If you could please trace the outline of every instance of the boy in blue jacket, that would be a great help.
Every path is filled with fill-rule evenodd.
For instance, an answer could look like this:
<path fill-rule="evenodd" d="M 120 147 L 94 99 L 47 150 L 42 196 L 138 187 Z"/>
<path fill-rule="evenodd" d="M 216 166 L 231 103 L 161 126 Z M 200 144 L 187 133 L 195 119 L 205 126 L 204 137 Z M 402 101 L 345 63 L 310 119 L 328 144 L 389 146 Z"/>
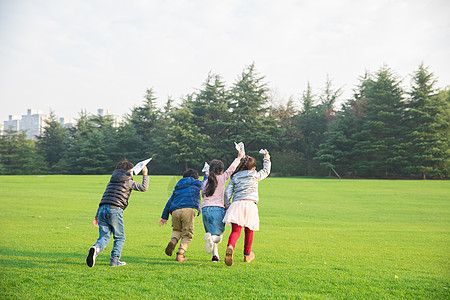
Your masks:
<path fill-rule="evenodd" d="M 168 256 L 172 255 L 174 249 L 181 237 L 180 245 L 177 254 L 176 261 L 183 261 L 187 260 L 184 255 L 194 235 L 194 220 L 196 213 L 195 208 L 200 215 L 200 191 L 203 183 L 208 177 L 208 173 L 207 171 L 202 182 L 198 180 L 199 176 L 198 172 L 193 169 L 188 169 L 183 174 L 183 178 L 178 181 L 171 196 L 164 209 L 162 215 L 159 225 L 162 226 L 167 223 L 170 214 L 172 214 L 172 226 L 173 228 L 172 237 L 165 250 L 165 252 Z"/>

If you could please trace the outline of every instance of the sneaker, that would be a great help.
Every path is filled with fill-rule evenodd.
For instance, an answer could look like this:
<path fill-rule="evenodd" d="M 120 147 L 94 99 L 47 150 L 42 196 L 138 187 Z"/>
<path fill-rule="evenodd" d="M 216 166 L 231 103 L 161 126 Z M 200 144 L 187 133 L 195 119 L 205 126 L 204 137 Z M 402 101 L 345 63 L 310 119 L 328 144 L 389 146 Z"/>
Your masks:
<path fill-rule="evenodd" d="M 244 262 L 248 262 L 248 263 L 252 261 L 255 257 L 255 256 L 254 252 L 251 252 L 251 253 L 247 255 L 248 254 L 244 254 Z"/>
<path fill-rule="evenodd" d="M 205 246 L 205 251 L 208 253 L 212 253 L 213 249 L 213 242 L 211 236 L 211 235 L 209 232 L 205 233 L 204 238 L 204 239 L 206 243 Z"/>
<path fill-rule="evenodd" d="M 165 250 L 166 255 L 171 256 L 172 256 L 172 255 L 177 243 L 177 239 L 176 238 L 172 238 L 168 244 Z"/>
<path fill-rule="evenodd" d="M 216 262 L 220 261 L 220 259 L 217 255 L 213 255 L 212 258 L 212 262 Z"/>
<path fill-rule="evenodd" d="M 233 255 L 234 251 L 233 246 L 229 245 L 226 250 L 225 263 L 227 266 L 231 266 L 233 263 Z"/>
<path fill-rule="evenodd" d="M 89 250 L 88 257 L 87 255 L 86 262 L 89 267 L 93 267 L 95 264 L 95 260 L 98 255 L 100 252 L 98 248 L 94 246 L 92 246 Z"/>
<path fill-rule="evenodd" d="M 126 265 L 126 262 L 123 262 L 119 261 L 119 257 L 115 256 L 117 257 L 112 257 L 110 260 L 110 265 L 111 267 L 120 266 Z"/>

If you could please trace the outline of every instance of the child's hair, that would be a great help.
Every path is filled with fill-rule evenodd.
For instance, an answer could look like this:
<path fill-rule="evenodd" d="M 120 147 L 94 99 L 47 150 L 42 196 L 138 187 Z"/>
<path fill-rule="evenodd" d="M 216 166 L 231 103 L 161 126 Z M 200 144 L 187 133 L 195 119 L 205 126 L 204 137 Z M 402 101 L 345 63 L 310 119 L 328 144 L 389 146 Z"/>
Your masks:
<path fill-rule="evenodd" d="M 209 172 L 210 172 L 209 176 L 207 180 L 205 195 L 206 196 L 208 197 L 213 195 L 217 186 L 218 183 L 216 175 L 218 175 L 222 172 L 224 171 L 224 164 L 221 160 L 217 160 L 215 159 L 210 162 L 210 167 Z"/>
<path fill-rule="evenodd" d="M 116 169 L 121 169 L 127 171 L 131 170 L 134 166 L 134 164 L 126 160 L 125 160 L 123 161 L 122 161 L 118 163 L 117 164 L 115 169 L 118 170 Z"/>
<path fill-rule="evenodd" d="M 251 170 L 252 168 L 256 167 L 256 161 L 253 157 L 246 155 L 241 159 L 241 160 L 239 164 L 232 175 L 230 176 L 232 177 L 237 173 L 241 171 L 247 170 Z"/>
<path fill-rule="evenodd" d="M 183 177 L 191 177 L 195 179 L 198 179 L 199 177 L 199 175 L 197 171 L 193 169 L 189 169 L 187 170 L 183 173 Z"/>

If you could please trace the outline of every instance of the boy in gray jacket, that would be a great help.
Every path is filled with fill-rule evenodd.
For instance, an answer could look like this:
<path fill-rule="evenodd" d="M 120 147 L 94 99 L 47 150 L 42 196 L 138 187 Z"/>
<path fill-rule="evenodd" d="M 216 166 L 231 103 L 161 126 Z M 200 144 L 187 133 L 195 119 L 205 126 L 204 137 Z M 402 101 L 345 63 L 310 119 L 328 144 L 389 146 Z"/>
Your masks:
<path fill-rule="evenodd" d="M 111 253 L 110 266 L 121 266 L 127 263 L 119 261 L 125 240 L 124 224 L 123 219 L 123 212 L 128 205 L 128 200 L 132 190 L 141 191 L 143 192 L 148 190 L 149 180 L 147 167 L 142 168 L 143 179 L 141 184 L 134 181 L 131 170 L 134 166 L 130 161 L 122 161 L 117 164 L 104 193 L 99 205 L 93 224 L 99 227 L 99 237 L 97 241 L 89 250 L 86 262 L 89 267 L 93 267 L 97 256 L 108 244 L 112 232 L 114 239 L 113 249 Z"/>

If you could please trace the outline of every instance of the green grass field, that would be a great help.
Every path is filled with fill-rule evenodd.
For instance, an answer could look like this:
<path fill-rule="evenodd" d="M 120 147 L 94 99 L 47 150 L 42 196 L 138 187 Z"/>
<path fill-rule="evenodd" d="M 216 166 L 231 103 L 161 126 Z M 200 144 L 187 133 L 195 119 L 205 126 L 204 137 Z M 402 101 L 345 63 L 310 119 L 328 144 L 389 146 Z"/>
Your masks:
<path fill-rule="evenodd" d="M 112 268 L 108 266 L 112 242 L 98 258 L 94 268 L 86 267 L 85 260 L 88 250 L 98 237 L 98 232 L 92 221 L 109 176 L 0 176 L 0 203 L 2 210 L 0 221 L 0 299 L 42 298 L 75 299 L 99 298 L 122 299 L 136 298 L 221 299 L 275 298 L 284 299 L 450 299 L 450 181 L 417 181 L 345 180 L 291 178 L 268 178 L 260 183 L 260 231 L 255 232 L 253 248 L 257 258 L 249 264 L 242 263 L 243 235 L 236 246 L 236 263 L 228 268 L 223 262 L 211 263 L 209 254 L 204 253 L 203 228 L 201 217 L 196 218 L 195 235 L 186 255 L 189 261 L 178 263 L 163 253 L 171 234 L 171 226 L 158 227 L 158 221 L 168 197 L 168 187 L 175 180 L 169 176 L 150 176 L 150 190 L 145 193 L 133 192 L 125 216 L 126 240 L 122 255 L 127 266 Z M 223 259 L 230 228 L 228 227 L 219 251 Z"/>

